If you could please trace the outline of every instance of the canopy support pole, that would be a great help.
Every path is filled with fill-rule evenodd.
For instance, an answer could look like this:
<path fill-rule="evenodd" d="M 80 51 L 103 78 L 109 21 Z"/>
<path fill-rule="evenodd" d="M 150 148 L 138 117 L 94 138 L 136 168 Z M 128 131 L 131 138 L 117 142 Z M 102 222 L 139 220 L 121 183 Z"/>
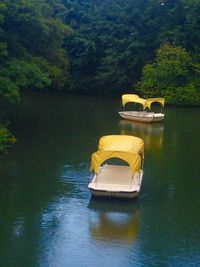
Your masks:
<path fill-rule="evenodd" d="M 142 159 L 142 169 L 143 171 L 144 163 L 144 159 Z"/>

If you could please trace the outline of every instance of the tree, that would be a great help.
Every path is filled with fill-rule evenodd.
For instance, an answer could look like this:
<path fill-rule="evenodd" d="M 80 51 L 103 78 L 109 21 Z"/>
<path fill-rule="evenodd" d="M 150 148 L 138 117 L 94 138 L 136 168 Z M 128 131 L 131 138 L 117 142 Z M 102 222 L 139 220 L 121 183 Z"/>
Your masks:
<path fill-rule="evenodd" d="M 62 47 L 63 41 L 70 31 L 70 27 L 64 24 L 58 16 L 59 12 L 63 11 L 64 7 L 59 1 L 48 2 L 44 0 L 2 0 L 0 7 L 0 35 L 1 39 L 0 46 L 0 94 L 6 101 L 15 102 L 19 100 L 20 92 L 26 90 L 39 90 L 47 88 L 50 89 L 63 89 L 68 77 L 68 68 L 69 64 L 68 59 Z"/>
<path fill-rule="evenodd" d="M 195 105 L 200 104 L 200 89 L 199 84 L 200 80 L 199 75 L 200 64 L 195 62 L 189 53 L 183 48 L 179 47 L 166 43 L 160 47 L 157 51 L 155 62 L 145 65 L 143 69 L 142 76 L 141 80 L 138 85 L 139 91 L 143 96 L 148 97 L 156 97 L 161 96 L 165 98 L 167 103 L 174 104 L 178 104 Z"/>
<path fill-rule="evenodd" d="M 154 25 L 145 23 L 145 15 L 148 10 L 148 2 L 139 0 L 134 1 L 130 0 L 124 1 L 122 5 L 122 0 L 82 1 L 75 0 L 71 1 L 62 0 L 66 8 L 63 17 L 65 23 L 70 25 L 73 29 L 72 34 L 65 40 L 65 48 L 70 58 L 71 90 L 83 93 L 119 93 L 131 87 L 132 83 L 137 81 L 141 70 L 147 59 L 151 58 L 154 50 L 157 46 L 157 40 L 154 40 L 158 30 Z"/>

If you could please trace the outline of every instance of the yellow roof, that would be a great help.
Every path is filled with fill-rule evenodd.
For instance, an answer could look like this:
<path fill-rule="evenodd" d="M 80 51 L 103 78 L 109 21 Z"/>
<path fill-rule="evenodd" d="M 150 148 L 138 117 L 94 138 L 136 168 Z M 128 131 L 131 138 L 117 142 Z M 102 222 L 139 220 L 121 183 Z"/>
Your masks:
<path fill-rule="evenodd" d="M 130 102 L 137 103 L 141 104 L 143 107 L 144 110 L 147 106 L 146 100 L 139 97 L 138 95 L 134 94 L 125 94 L 123 95 L 122 96 L 122 105 L 124 106 L 128 103 Z"/>
<path fill-rule="evenodd" d="M 91 170 L 94 170 L 96 174 L 97 173 L 99 172 L 99 169 L 102 163 L 111 158 L 117 158 L 121 159 L 129 164 L 131 168 L 133 173 L 140 170 L 141 168 L 141 159 L 144 158 L 144 144 L 143 140 L 137 137 L 124 135 L 111 135 L 109 136 L 105 136 L 100 139 L 99 144 L 98 151 L 92 154 L 91 161 Z"/>
<path fill-rule="evenodd" d="M 101 151 L 117 151 L 130 152 L 135 154 L 139 154 L 143 152 L 144 150 L 144 143 L 142 139 L 134 136 L 124 135 L 107 135 L 109 136 L 104 136 L 100 138 L 99 143 L 98 150 Z"/>
<path fill-rule="evenodd" d="M 122 95 L 122 105 L 124 106 L 128 103 L 130 102 L 137 103 L 141 104 L 143 106 L 143 110 L 144 109 L 148 108 L 151 109 L 151 104 L 154 102 L 161 104 L 163 107 L 164 105 L 164 98 L 154 98 L 144 99 L 139 97 L 138 95 L 134 94 L 126 94 Z"/>
<path fill-rule="evenodd" d="M 158 103 L 163 106 L 164 106 L 164 101 L 165 103 L 164 98 L 150 98 L 148 99 L 147 100 L 147 104 L 149 109 L 151 109 L 151 104 L 154 103 Z"/>

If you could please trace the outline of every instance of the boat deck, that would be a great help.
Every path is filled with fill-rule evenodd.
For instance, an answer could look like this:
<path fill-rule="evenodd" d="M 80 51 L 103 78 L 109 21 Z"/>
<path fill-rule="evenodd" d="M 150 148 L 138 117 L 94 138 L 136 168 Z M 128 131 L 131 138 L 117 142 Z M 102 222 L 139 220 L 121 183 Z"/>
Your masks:
<path fill-rule="evenodd" d="M 97 194 L 98 196 L 98 191 L 105 192 L 109 192 L 108 194 L 104 193 L 105 195 L 109 195 L 109 193 L 120 192 L 129 193 L 134 192 L 138 193 L 140 189 L 142 177 L 143 172 L 138 172 L 133 176 L 132 177 L 131 168 L 127 166 L 105 165 L 104 165 L 98 174 L 94 176 L 93 180 L 89 183 L 88 187 L 94 194 L 94 190 Z"/>

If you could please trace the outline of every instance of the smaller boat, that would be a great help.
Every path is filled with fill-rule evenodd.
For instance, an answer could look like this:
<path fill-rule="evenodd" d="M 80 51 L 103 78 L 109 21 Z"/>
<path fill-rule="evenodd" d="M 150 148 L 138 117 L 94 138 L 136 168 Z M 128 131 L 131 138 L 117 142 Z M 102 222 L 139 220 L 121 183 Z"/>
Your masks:
<path fill-rule="evenodd" d="M 88 187 L 92 195 L 96 196 L 113 197 L 134 198 L 138 196 L 140 191 L 143 175 L 144 149 L 144 144 L 143 140 L 137 137 L 126 135 L 109 135 L 100 138 L 99 143 L 98 150 L 92 154 L 91 161 L 91 172 L 93 169 L 95 173 Z M 115 158 L 122 160 L 124 164 L 125 162 L 129 165 L 127 166 L 116 164 L 103 164 L 107 161 L 111 159 L 117 159 Z"/>
<path fill-rule="evenodd" d="M 122 104 L 125 110 L 125 105 L 130 102 L 142 105 L 143 109 L 142 111 L 121 111 L 120 110 L 119 115 L 124 119 L 141 122 L 159 122 L 164 120 L 164 118 L 165 114 L 161 112 L 157 113 L 158 112 L 154 112 L 146 111 L 146 109 L 151 110 L 151 107 L 152 103 L 157 103 L 161 105 L 161 108 L 164 107 L 164 98 L 154 98 L 144 99 L 135 94 L 126 94 L 122 95 Z"/>

